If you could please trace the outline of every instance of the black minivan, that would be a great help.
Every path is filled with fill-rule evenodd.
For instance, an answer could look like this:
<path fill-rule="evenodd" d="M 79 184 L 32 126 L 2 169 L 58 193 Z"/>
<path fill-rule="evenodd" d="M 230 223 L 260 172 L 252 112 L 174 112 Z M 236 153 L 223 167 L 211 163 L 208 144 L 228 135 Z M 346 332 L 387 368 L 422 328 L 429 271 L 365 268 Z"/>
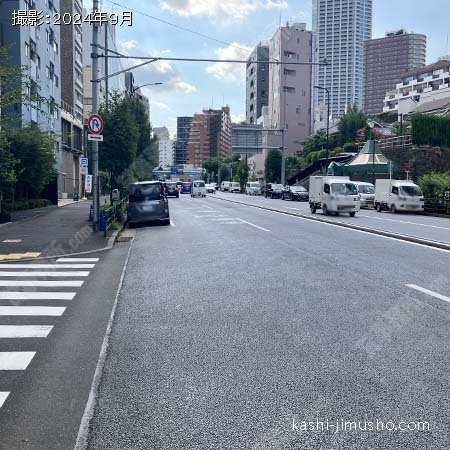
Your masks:
<path fill-rule="evenodd" d="M 129 185 L 128 190 L 129 197 L 127 207 L 127 220 L 130 226 L 137 223 L 153 222 L 157 221 L 167 225 L 170 225 L 170 219 L 168 201 L 167 197 L 165 193 L 163 184 L 159 181 L 146 181 L 133 183 Z"/>

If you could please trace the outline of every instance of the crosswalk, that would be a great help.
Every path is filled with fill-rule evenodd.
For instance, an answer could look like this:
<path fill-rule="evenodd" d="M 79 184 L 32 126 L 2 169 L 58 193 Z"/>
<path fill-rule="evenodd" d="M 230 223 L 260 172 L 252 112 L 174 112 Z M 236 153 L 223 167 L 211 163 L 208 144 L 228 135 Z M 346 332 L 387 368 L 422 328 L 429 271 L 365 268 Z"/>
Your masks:
<path fill-rule="evenodd" d="M 242 225 L 242 222 L 235 218 L 219 213 L 214 209 L 208 206 L 206 210 L 201 207 L 197 207 L 195 208 L 189 208 L 195 219 L 200 219 L 205 222 L 213 223 L 219 225 Z"/>
<path fill-rule="evenodd" d="M 0 380 L 4 371 L 25 371 L 36 356 L 33 346 L 34 339 L 41 340 L 48 337 L 54 326 L 47 323 L 46 318 L 54 320 L 63 316 L 68 304 L 75 299 L 77 293 L 75 288 L 81 287 L 100 258 L 83 258 L 60 258 L 50 263 L 15 263 L 0 262 Z M 19 339 L 25 339 L 32 345 L 27 345 L 27 351 L 20 351 L 20 348 L 10 348 L 12 343 Z M 0 410 L 10 395 L 10 390 L 0 390 Z M 16 324 L 22 320 L 27 320 L 31 317 L 35 317 L 39 324 L 35 325 L 23 324 Z M 2 347 L 8 342 L 8 351 L 2 351 Z"/>

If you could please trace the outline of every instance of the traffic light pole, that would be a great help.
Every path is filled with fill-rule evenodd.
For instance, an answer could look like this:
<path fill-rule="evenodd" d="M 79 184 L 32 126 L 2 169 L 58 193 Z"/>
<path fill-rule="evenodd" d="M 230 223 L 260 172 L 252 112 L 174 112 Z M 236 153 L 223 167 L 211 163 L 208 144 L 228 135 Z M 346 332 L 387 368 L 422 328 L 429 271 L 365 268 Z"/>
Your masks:
<path fill-rule="evenodd" d="M 99 188 L 98 169 L 99 165 L 98 158 L 98 142 L 94 140 L 92 143 L 92 170 L 93 192 L 93 228 L 94 232 L 98 230 L 99 214 L 99 208 L 100 204 L 99 199 Z M 92 61 L 92 114 L 98 114 L 98 81 L 96 80 L 98 73 L 98 27 L 94 22 L 93 27 L 93 32 L 92 51 L 91 55 Z M 93 0 L 93 13 L 99 9 L 99 0 Z"/>

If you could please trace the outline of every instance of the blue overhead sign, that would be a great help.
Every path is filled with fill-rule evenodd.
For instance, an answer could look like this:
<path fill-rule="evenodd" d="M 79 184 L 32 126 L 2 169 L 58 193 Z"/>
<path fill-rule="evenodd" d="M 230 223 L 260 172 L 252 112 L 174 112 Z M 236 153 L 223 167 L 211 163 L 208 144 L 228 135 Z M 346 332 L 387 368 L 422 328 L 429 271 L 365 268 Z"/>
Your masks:
<path fill-rule="evenodd" d="M 170 171 L 171 174 L 174 175 L 175 175 L 179 174 L 179 170 L 176 168 L 172 167 Z"/>

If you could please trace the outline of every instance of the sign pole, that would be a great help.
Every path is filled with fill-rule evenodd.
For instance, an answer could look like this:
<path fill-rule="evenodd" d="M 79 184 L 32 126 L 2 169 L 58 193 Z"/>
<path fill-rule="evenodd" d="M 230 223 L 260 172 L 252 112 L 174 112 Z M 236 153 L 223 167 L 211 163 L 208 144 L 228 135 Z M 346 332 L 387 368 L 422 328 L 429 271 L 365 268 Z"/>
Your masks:
<path fill-rule="evenodd" d="M 93 140 L 92 143 L 92 155 L 93 197 L 93 232 L 97 231 L 99 218 L 99 195 L 98 172 L 98 141 Z M 91 52 L 92 64 L 92 114 L 98 114 L 98 82 L 94 81 L 98 76 L 98 53 L 97 55 L 98 47 L 98 27 L 94 22 L 93 27 L 92 54 Z M 99 4 L 98 0 L 93 0 L 93 12 L 95 13 L 99 8 Z"/>

